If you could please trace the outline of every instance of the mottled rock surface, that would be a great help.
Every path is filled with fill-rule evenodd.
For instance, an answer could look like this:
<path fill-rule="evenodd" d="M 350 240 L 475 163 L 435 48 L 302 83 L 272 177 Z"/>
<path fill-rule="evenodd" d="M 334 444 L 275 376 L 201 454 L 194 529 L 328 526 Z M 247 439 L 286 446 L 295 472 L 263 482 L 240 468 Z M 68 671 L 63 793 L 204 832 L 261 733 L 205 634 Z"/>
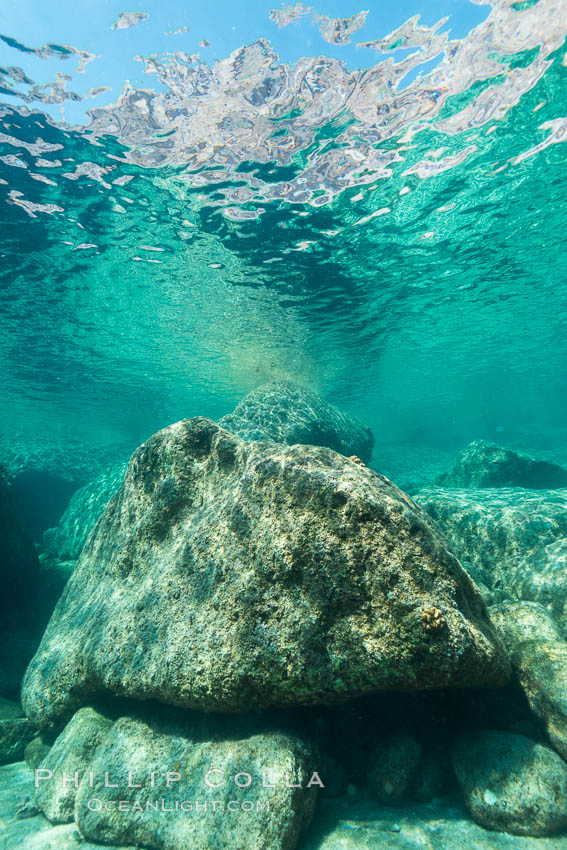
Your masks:
<path fill-rule="evenodd" d="M 233 726 L 205 719 L 176 724 L 124 717 L 117 721 L 98 749 L 89 769 L 95 779 L 92 789 L 86 776 L 81 783 L 76 799 L 76 819 L 82 833 L 88 840 L 137 844 L 158 850 L 209 850 L 214 847 L 236 850 L 294 850 L 300 835 L 311 820 L 315 806 L 318 784 L 310 784 L 316 763 L 313 752 L 302 740 L 278 731 L 249 732 L 240 738 Z M 124 811 L 93 811 L 88 801 L 95 798 L 103 803 L 117 798 L 127 802 Z M 146 804 L 158 800 L 171 812 L 177 800 L 180 811 L 165 815 L 147 808 Z M 104 776 L 106 772 L 118 789 L 105 786 Z M 167 770 L 176 773 L 179 778 L 168 782 Z M 129 773 L 133 784 L 140 784 L 141 788 L 129 788 Z M 185 800 L 192 807 L 183 812 L 181 805 Z M 149 778 L 153 771 L 155 775 L 153 788 Z M 199 810 L 194 809 L 197 801 L 202 804 Z"/>
<path fill-rule="evenodd" d="M 540 603 L 548 608 L 558 620 L 565 634 L 567 634 L 567 537 L 563 537 L 537 549 L 519 562 L 517 566 L 510 570 L 507 583 L 515 597 Z"/>
<path fill-rule="evenodd" d="M 27 745 L 24 752 L 24 758 L 27 765 L 32 769 L 34 769 L 38 767 L 49 752 L 51 747 L 49 743 L 46 742 L 42 736 L 36 736 Z"/>
<path fill-rule="evenodd" d="M 292 382 L 281 381 L 262 386 L 251 392 L 238 404 L 233 412 L 223 417 L 218 423 L 224 428 L 242 439 L 257 441 L 267 440 L 291 445 L 297 443 L 328 447 L 346 456 L 357 456 L 366 463 L 370 460 L 374 439 L 371 430 L 361 422 L 325 400 L 315 392 Z"/>
<path fill-rule="evenodd" d="M 567 641 L 533 640 L 520 644 L 512 657 L 516 674 L 532 710 L 544 723 L 550 741 L 563 758 L 567 760 Z"/>
<path fill-rule="evenodd" d="M 339 702 L 374 690 L 426 688 L 503 683 L 508 675 L 508 664 L 477 590 L 422 511 L 387 479 L 325 448 L 243 442 L 205 418 L 181 421 L 157 433 L 133 454 L 123 483 L 90 536 L 26 675 L 22 697 L 27 714 L 42 726 L 69 714 L 79 703 L 101 691 L 189 707 L 223 711 L 247 711 L 251 708 Z"/>
<path fill-rule="evenodd" d="M 36 731 L 24 715 L 20 705 L 0 697 L 0 764 L 22 761 L 26 746 L 36 735 Z"/>
<path fill-rule="evenodd" d="M 538 564 L 544 548 L 560 538 L 567 537 L 567 490 L 555 490 L 537 491 L 517 488 L 489 489 L 456 489 L 435 487 L 422 490 L 415 495 L 415 500 L 430 515 L 445 535 L 453 551 L 475 578 L 480 578 L 490 589 L 501 588 L 509 594 L 514 594 L 514 579 L 521 564 L 530 563 L 535 575 L 539 569 Z"/>
<path fill-rule="evenodd" d="M 71 823 L 74 819 L 75 800 L 77 793 L 77 786 L 72 782 L 62 782 L 63 776 L 72 777 L 78 772 L 81 778 L 88 769 L 98 747 L 110 731 L 113 721 L 89 706 L 79 710 L 66 726 L 42 761 L 41 768 L 43 780 L 39 781 L 35 794 L 35 804 L 52 823 Z M 52 776 L 47 775 L 46 771 L 51 771 Z"/>
<path fill-rule="evenodd" d="M 518 602 L 506 602 L 495 605 L 489 607 L 490 618 L 500 633 L 509 655 L 513 656 L 519 645 L 525 641 L 540 640 L 562 641 L 562 637 L 559 629 L 555 621 L 546 609 L 538 603 L 527 601 Z"/>
<path fill-rule="evenodd" d="M 48 529 L 44 535 L 44 544 L 47 549 L 62 558 L 71 559 L 76 559 L 80 553 L 87 537 L 112 497 L 120 487 L 127 467 L 127 463 L 121 463 L 106 470 L 74 493 L 58 525 L 54 528 Z"/>
<path fill-rule="evenodd" d="M 561 758 L 550 749 L 519 735 L 504 732 L 484 731 L 460 735 L 454 743 L 452 757 L 454 770 L 463 791 L 468 809 L 476 821 L 485 827 L 518 835 L 544 836 L 558 832 L 567 826 L 567 766 Z"/>
<path fill-rule="evenodd" d="M 452 470 L 441 475 L 438 482 L 441 486 L 463 488 L 485 488 L 514 487 L 536 489 L 554 489 L 567 487 L 567 471 L 556 464 L 547 461 L 535 459 L 507 448 L 483 441 L 478 439 L 461 451 Z"/>

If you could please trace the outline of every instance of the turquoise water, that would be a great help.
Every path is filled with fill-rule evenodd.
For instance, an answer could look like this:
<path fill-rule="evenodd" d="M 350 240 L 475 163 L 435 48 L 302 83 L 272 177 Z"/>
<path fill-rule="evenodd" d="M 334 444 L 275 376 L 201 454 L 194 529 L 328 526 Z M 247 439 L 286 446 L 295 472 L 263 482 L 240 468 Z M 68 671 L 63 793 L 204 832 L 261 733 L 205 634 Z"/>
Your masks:
<path fill-rule="evenodd" d="M 214 60 L 201 48 L 200 59 L 176 40 L 168 53 L 149 54 L 135 66 L 140 80 L 99 108 L 94 98 L 76 103 L 80 57 L 36 59 L 37 43 L 13 47 L 6 40 L 0 149 L 1 235 L 2 409 L 8 431 L 47 442 L 70 438 L 100 444 L 124 439 L 133 443 L 181 416 L 223 414 L 251 388 L 273 378 L 297 377 L 369 422 L 379 441 L 442 445 L 455 450 L 474 437 L 536 440 L 546 449 L 564 435 L 565 355 L 563 232 L 565 219 L 565 20 L 561 3 L 541 2 L 477 7 L 486 17 L 462 39 L 450 40 L 448 26 L 403 24 L 389 37 L 370 24 L 376 9 L 350 43 L 378 40 L 375 50 L 358 48 L 355 59 L 378 64 L 358 70 L 314 51 L 289 65 L 266 39 Z M 32 84 L 40 64 L 70 76 L 51 89 Z M 279 31 L 266 15 L 264 32 L 293 40 L 295 23 Z M 56 112 L 81 106 L 83 124 L 61 121 Z M 162 28 L 151 18 L 138 26 L 161 36 Z M 312 23 L 314 48 L 330 48 Z M 105 56 L 89 61 L 90 81 Z M 11 38 L 9 13 L 2 25 Z"/>
<path fill-rule="evenodd" d="M 177 743 L 175 759 L 208 764 L 210 747 L 247 739 L 240 726 L 210 719 L 209 712 L 267 710 L 259 751 L 288 753 L 285 742 L 273 744 L 268 719 L 318 742 L 331 786 L 308 833 L 284 839 L 268 820 L 259 839 L 211 831 L 211 850 L 333 850 L 423 846 L 567 849 L 567 677 L 567 536 L 565 471 L 536 463 L 541 459 L 567 467 L 567 145 L 567 0 L 435 0 L 361 9 L 350 0 L 320 8 L 253 1 L 236 8 L 220 0 L 183 7 L 174 0 L 150 0 L 135 10 L 83 0 L 64 0 L 48 15 L 39 0 L 10 0 L 0 15 L 0 577 L 3 597 L 38 595 L 36 608 L 9 607 L 0 628 L 0 754 L 0 784 L 13 789 L 0 800 L 0 849 L 74 847 L 62 826 L 50 837 L 37 811 L 14 809 L 34 793 L 28 742 L 42 725 L 44 755 L 76 708 L 92 705 L 126 727 L 106 752 L 124 773 L 138 747 L 159 766 L 170 753 L 159 734 L 183 721 L 160 704 L 188 709 L 201 750 Z M 171 605 L 171 624 L 199 622 L 197 642 L 214 618 L 251 598 L 253 652 L 280 617 L 283 637 L 258 662 L 275 670 L 289 651 L 289 668 L 265 704 L 244 675 L 240 696 L 215 677 L 231 647 L 245 653 L 249 609 L 238 610 L 214 653 L 206 639 L 201 677 L 176 679 L 181 640 L 162 612 Z M 289 609 L 308 622 L 356 622 L 333 658 L 328 682 L 318 669 L 318 641 L 302 671 L 311 684 L 293 688 L 296 658 L 286 643 Z M 179 850 L 185 835 L 120 831 L 77 820 L 87 839 Z M 5 756 L 3 699 L 18 704 L 25 668 L 23 706 L 34 728 Z M 261 578 L 298 595 L 280 605 L 229 583 L 252 563 Z M 476 803 L 466 781 L 489 760 L 486 747 L 498 752 L 513 783 L 503 791 L 480 776 Z M 434 639 L 442 637 L 467 673 L 420 674 Z M 472 731 L 522 736 L 525 759 L 510 743 L 467 742 L 463 769 L 452 742 Z M 192 417 L 207 417 L 248 442 L 236 444 L 203 421 L 165 431 L 136 454 L 116 500 L 129 455 L 158 430 Z M 380 609 L 351 563 L 370 573 L 388 602 L 374 632 L 358 611 Z M 332 513 L 304 520 L 314 504 L 342 511 L 349 485 L 360 500 L 337 533 Z M 219 468 L 190 480 L 198 500 L 187 484 L 203 444 L 215 444 Z M 349 639 L 383 660 L 385 675 L 360 673 Z M 187 610 L 177 605 L 194 558 L 200 569 Z M 470 620 L 482 623 L 471 663 L 461 639 Z M 379 504 L 380 535 L 366 538 L 367 506 Z M 242 549 L 207 524 L 216 509 Z M 228 600 L 201 612 L 227 575 Z M 386 631 L 411 637 L 390 657 Z M 241 479 L 232 471 L 231 456 L 250 458 Z M 444 546 L 454 552 L 481 590 L 474 589 Z M 419 616 L 418 650 L 408 624 L 415 608 Z M 293 823 L 310 822 L 307 794 Z M 35 798 L 40 810 L 55 824 L 50 800 Z M 322 574 L 310 591 L 311 553 Z M 321 483 L 334 475 L 338 490 L 330 497 Z M 447 613 L 452 592 L 460 607 L 454 622 Z M 416 497 L 417 506 L 376 473 Z M 437 569 L 432 587 L 414 589 Z M 194 847 L 207 850 L 206 827 Z M 203 697 L 209 674 L 217 691 Z M 185 573 L 175 558 L 186 547 Z M 155 663 L 156 645 L 168 661 Z"/>

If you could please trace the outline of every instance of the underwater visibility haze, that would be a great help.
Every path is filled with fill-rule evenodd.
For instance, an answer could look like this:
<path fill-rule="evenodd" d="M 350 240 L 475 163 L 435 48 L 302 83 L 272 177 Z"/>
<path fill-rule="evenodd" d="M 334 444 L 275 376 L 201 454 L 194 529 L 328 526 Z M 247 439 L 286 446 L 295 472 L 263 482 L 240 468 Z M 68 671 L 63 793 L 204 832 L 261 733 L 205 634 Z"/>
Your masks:
<path fill-rule="evenodd" d="M 360 8 L 353 0 L 325 0 L 325 4 L 152 0 L 126 11 L 117 1 L 61 0 L 48 8 L 38 0 L 5 0 L 0 15 L 0 584 L 0 846 L 12 850 L 108 846 L 204 850 L 332 850 L 426 846 L 567 850 L 567 280 L 567 0 L 409 0 Z M 131 806 L 118 814 L 106 785 L 57 786 L 57 771 L 112 773 Z M 151 794 L 175 808 L 150 811 L 126 776 L 160 774 Z M 203 777 L 210 764 L 225 777 L 251 775 L 251 784 L 209 784 Z M 298 783 L 257 784 L 256 777 L 275 766 Z M 224 802 L 211 810 L 211 787 Z M 184 794 L 192 808 L 175 809 Z"/>

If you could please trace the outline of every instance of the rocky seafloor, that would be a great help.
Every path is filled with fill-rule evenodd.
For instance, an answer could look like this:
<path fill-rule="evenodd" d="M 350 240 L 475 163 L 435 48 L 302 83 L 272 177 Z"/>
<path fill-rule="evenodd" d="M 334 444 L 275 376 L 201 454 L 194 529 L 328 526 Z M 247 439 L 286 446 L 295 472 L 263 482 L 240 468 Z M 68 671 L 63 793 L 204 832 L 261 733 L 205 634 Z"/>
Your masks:
<path fill-rule="evenodd" d="M 416 448 L 401 457 L 376 439 L 365 425 L 311 391 L 286 381 L 256 389 L 218 423 L 199 417 L 175 423 L 153 435 L 128 457 L 113 455 L 107 469 L 93 464 L 91 480 L 85 480 L 85 452 L 76 473 L 76 487 L 56 526 L 31 540 L 29 516 L 16 510 L 10 457 L 0 479 L 2 620 L 0 650 L 0 847 L 12 850 L 106 846 L 163 850 L 295 850 L 438 847 L 567 848 L 567 471 L 551 459 L 476 440 L 458 455 Z M 68 457 L 61 477 L 74 478 Z M 48 452 L 51 475 L 57 453 Z"/>

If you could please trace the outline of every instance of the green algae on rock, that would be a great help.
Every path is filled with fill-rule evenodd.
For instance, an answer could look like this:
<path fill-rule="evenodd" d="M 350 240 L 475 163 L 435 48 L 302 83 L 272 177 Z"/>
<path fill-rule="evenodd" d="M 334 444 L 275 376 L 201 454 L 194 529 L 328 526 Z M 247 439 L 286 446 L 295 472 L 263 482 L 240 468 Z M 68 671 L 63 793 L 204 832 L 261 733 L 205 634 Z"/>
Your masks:
<path fill-rule="evenodd" d="M 501 684 L 508 678 L 508 662 L 476 588 L 423 512 L 388 480 L 326 448 L 244 442 L 205 418 L 181 421 L 157 433 L 133 454 L 123 484 L 91 534 L 26 675 L 22 696 L 28 716 L 42 726 L 69 715 L 77 706 L 101 692 L 201 709 L 231 712 L 274 706 L 293 706 L 339 702 L 377 690 Z M 438 611 L 438 628 L 428 628 L 425 614 Z"/>
<path fill-rule="evenodd" d="M 516 451 L 477 439 L 460 452 L 451 471 L 441 475 L 438 482 L 440 486 L 463 488 L 487 488 L 516 487 L 534 489 L 553 489 L 567 487 L 567 471 L 557 464 L 542 460 L 532 458 Z"/>
<path fill-rule="evenodd" d="M 218 420 L 221 426 L 242 439 L 258 441 L 267 440 L 291 445 L 297 443 L 328 447 L 348 457 L 355 455 L 367 464 L 370 459 L 374 440 L 371 430 L 361 422 L 325 400 L 314 391 L 288 381 L 280 381 L 260 386 L 250 393 L 238 404 L 233 412 Z"/>
<path fill-rule="evenodd" d="M 467 807 L 476 821 L 487 828 L 508 832 L 518 835 L 544 836 L 558 832 L 567 826 L 567 765 L 555 752 L 520 735 L 497 731 L 478 731 L 459 735 L 454 745 L 452 755 L 454 770 L 465 796 Z"/>

